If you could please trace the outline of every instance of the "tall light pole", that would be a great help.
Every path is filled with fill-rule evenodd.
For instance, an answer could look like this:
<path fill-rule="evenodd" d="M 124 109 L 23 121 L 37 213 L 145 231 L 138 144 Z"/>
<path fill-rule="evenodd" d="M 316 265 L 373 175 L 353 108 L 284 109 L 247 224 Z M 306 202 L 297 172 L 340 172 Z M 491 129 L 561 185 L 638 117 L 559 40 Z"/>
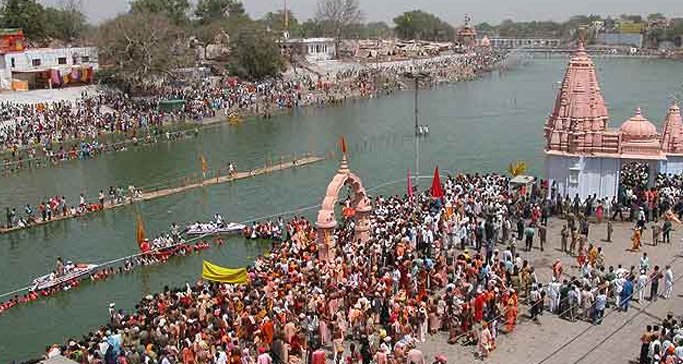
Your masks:
<path fill-rule="evenodd" d="M 419 139 L 420 135 L 419 130 L 419 110 L 418 103 L 419 81 L 422 79 L 427 79 L 431 76 L 425 72 L 408 72 L 403 74 L 405 77 L 414 80 L 414 119 L 415 123 L 414 127 L 415 149 L 415 187 L 418 187 L 419 183 Z"/>

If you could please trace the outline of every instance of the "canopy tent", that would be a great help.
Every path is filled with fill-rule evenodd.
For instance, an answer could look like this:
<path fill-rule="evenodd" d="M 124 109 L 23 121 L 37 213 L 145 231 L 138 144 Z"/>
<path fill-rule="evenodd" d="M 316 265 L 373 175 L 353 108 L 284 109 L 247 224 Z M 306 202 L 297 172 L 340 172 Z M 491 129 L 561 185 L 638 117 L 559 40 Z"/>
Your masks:
<path fill-rule="evenodd" d="M 175 99 L 173 100 L 161 100 L 159 103 L 158 107 L 160 111 L 171 112 L 169 111 L 174 111 L 183 110 L 185 106 L 185 100 Z"/>

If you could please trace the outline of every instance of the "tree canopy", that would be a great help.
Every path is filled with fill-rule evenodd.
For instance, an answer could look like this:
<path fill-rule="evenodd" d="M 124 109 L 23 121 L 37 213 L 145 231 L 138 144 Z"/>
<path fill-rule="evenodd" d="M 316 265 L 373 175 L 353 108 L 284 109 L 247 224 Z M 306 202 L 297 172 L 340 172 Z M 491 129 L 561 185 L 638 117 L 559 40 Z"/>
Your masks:
<path fill-rule="evenodd" d="M 395 27 L 394 31 L 397 37 L 404 39 L 415 39 L 439 41 L 453 40 L 455 33 L 454 28 L 434 15 L 420 10 L 413 10 L 415 11 L 406 12 L 394 19 Z"/>
<path fill-rule="evenodd" d="M 67 41 L 72 41 L 80 38 L 88 27 L 86 16 L 82 11 L 82 5 L 80 1 L 74 0 L 65 0 L 59 9 L 50 7 L 46 8 L 46 16 L 48 20 L 47 28 L 47 32 L 50 37 Z"/>
<path fill-rule="evenodd" d="M 271 30 L 280 34 L 285 30 L 285 15 L 284 10 L 279 10 L 275 12 L 269 12 L 264 15 L 260 21 L 263 23 L 266 28 Z M 287 10 L 288 15 L 289 31 L 292 36 L 299 37 L 300 35 L 300 25 L 298 20 L 293 13 L 289 10 Z"/>
<path fill-rule="evenodd" d="M 316 13 L 315 19 L 320 25 L 324 33 L 339 40 L 350 27 L 361 22 L 363 17 L 358 0 L 319 0 Z"/>
<path fill-rule="evenodd" d="M 253 80 L 257 80 L 275 76 L 280 72 L 282 65 L 282 60 L 279 47 L 276 42 L 275 35 L 271 32 L 267 31 L 262 25 L 255 21 L 240 28 L 231 39 L 231 60 L 228 66 L 231 73 L 241 78 Z"/>
<path fill-rule="evenodd" d="M 44 6 L 35 0 L 4 0 L 1 13 L 2 21 L 2 26 L 6 28 L 21 28 L 26 38 L 31 41 L 37 42 L 41 42 L 48 36 L 47 31 L 47 18 Z"/>
<path fill-rule="evenodd" d="M 246 12 L 241 1 L 237 0 L 199 0 L 194 13 L 200 23 L 206 24 L 225 18 L 225 17 L 244 16 Z"/>
<path fill-rule="evenodd" d="M 121 87 L 129 91 L 151 87 L 174 69 L 188 65 L 190 60 L 186 44 L 182 43 L 182 29 L 176 25 L 164 14 L 152 13 L 144 11 L 134 11 L 117 17 L 100 25 L 97 32 L 99 52 L 102 62 L 113 66 L 114 81 Z"/>
<path fill-rule="evenodd" d="M 170 19 L 177 25 L 186 24 L 189 20 L 188 14 L 191 7 L 189 0 L 135 0 L 131 2 L 131 12 L 139 12 L 157 14 L 163 14 Z"/>

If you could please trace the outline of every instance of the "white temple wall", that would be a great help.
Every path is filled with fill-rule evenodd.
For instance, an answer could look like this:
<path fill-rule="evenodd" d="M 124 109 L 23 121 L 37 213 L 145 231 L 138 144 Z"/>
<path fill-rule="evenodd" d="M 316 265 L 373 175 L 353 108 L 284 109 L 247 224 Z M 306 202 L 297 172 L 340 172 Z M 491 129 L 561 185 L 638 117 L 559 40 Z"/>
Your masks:
<path fill-rule="evenodd" d="M 683 174 L 683 156 L 673 156 L 669 155 L 671 156 L 667 156 L 667 160 L 660 161 L 658 168 L 658 172 L 661 173 L 675 175 Z"/>
<path fill-rule="evenodd" d="M 546 156 L 546 177 L 550 179 L 550 183 L 555 182 L 558 193 L 572 197 L 573 198 L 577 193 L 582 199 L 595 194 L 600 198 L 616 196 L 618 189 L 618 184 L 620 176 L 621 164 L 619 159 L 613 158 L 574 157 L 562 156 Z"/>

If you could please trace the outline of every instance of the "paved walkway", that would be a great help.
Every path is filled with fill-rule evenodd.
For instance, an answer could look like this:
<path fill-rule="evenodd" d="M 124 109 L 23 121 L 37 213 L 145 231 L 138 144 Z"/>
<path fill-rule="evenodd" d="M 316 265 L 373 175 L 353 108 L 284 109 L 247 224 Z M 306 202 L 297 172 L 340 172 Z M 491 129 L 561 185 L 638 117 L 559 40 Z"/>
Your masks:
<path fill-rule="evenodd" d="M 135 198 L 131 201 L 118 204 L 112 204 L 107 196 L 104 205 L 103 210 L 111 209 L 126 205 L 135 202 L 140 202 L 163 197 L 183 192 L 202 187 L 250 178 L 260 175 L 282 170 L 308 165 L 322 161 L 325 158 L 319 157 L 307 157 L 264 167 L 249 171 L 237 172 L 232 175 L 217 176 L 196 182 L 191 182 L 190 177 L 181 182 L 178 187 L 173 187 L 157 189 L 151 191 L 143 192 L 140 197 Z M 72 215 L 62 216 L 60 214 L 50 220 L 44 221 L 40 221 L 24 229 L 28 229 L 49 223 L 68 219 L 86 215 Z M 10 229 L 0 227 L 0 234 L 7 233 L 22 229 L 17 227 Z"/>
<path fill-rule="evenodd" d="M 582 321 L 571 323 L 547 312 L 536 322 L 528 320 L 528 307 L 520 307 L 520 317 L 516 330 L 511 334 L 499 335 L 496 349 L 485 362 L 505 364 L 570 364 L 583 363 L 620 364 L 635 363 L 640 351 L 640 337 L 647 324 L 659 324 L 669 311 L 676 315 L 683 314 L 683 279 L 674 284 L 674 293 L 669 300 L 660 299 L 651 304 L 647 300 L 644 305 L 633 303 L 629 312 L 611 312 L 612 308 L 607 308 L 602 325 L 594 326 Z M 637 266 L 642 253 L 629 252 L 632 224 L 616 222 L 611 244 L 602 241 L 606 236 L 606 224 L 590 224 L 589 242 L 604 247 L 607 266 L 621 264 L 627 269 L 632 265 Z M 555 219 L 549 223 L 548 236 L 549 246 L 541 253 L 537 239 L 531 253 L 519 252 L 523 259 L 528 259 L 535 265 L 539 279 L 545 284 L 550 280 L 552 263 L 558 258 L 562 260 L 566 273 L 579 275 L 575 259 L 560 251 L 560 231 L 564 221 Z M 682 226 L 672 234 L 672 244 L 652 246 L 650 223 L 643 237 L 643 250 L 650 256 L 651 266 L 659 265 L 662 269 L 674 259 L 671 265 L 675 280 L 683 276 L 683 257 L 678 258 L 681 248 Z M 475 346 L 451 345 L 446 343 L 447 333 L 440 333 L 421 345 L 426 361 L 432 363 L 434 355 L 445 354 L 450 363 L 477 363 L 482 361 L 474 357 Z M 661 282 L 660 291 L 664 290 Z"/>

